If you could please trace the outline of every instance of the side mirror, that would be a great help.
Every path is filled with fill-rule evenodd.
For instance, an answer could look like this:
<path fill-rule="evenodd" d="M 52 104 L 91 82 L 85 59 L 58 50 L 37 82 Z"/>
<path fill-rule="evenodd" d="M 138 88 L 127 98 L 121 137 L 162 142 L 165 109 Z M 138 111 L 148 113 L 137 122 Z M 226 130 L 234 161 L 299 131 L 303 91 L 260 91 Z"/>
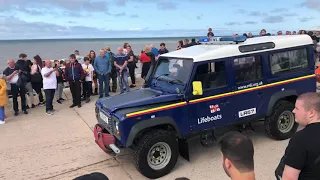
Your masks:
<path fill-rule="evenodd" d="M 193 93 L 192 91 L 193 95 L 202 95 L 203 94 L 202 83 L 201 81 L 193 81 L 192 83 L 193 89 Z"/>

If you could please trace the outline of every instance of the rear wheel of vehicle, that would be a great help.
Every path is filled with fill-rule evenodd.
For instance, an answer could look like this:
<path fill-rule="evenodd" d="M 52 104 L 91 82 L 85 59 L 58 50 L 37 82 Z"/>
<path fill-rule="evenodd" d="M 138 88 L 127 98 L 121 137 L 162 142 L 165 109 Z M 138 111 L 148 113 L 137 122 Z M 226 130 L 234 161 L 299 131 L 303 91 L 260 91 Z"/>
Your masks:
<path fill-rule="evenodd" d="M 160 130 L 155 130 L 147 133 L 140 139 L 135 150 L 134 158 L 136 166 L 140 173 L 149 178 L 153 179 L 161 177 L 168 174 L 174 167 L 177 161 L 179 155 L 178 146 L 176 138 L 173 134 L 168 131 L 158 129 Z"/>
<path fill-rule="evenodd" d="M 293 113 L 294 105 L 292 102 L 282 100 L 278 102 L 277 102 L 273 109 L 273 111 L 271 115 L 265 119 L 265 128 L 268 134 L 273 138 L 277 140 L 284 140 L 289 138 L 297 131 L 298 125 L 295 121 L 295 118 Z"/>

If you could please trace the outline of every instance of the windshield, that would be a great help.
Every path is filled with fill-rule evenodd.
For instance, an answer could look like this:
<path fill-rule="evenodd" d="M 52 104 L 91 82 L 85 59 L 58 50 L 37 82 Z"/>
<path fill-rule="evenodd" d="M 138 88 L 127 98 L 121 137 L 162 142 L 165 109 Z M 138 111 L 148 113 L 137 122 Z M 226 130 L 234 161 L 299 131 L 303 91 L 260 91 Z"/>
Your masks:
<path fill-rule="evenodd" d="M 192 69 L 193 61 L 189 59 L 185 59 L 169 58 L 163 57 L 158 60 L 156 67 L 154 71 L 154 79 L 159 80 L 164 80 L 168 82 L 169 83 L 175 84 L 184 85 L 188 82 L 187 81 Z"/>

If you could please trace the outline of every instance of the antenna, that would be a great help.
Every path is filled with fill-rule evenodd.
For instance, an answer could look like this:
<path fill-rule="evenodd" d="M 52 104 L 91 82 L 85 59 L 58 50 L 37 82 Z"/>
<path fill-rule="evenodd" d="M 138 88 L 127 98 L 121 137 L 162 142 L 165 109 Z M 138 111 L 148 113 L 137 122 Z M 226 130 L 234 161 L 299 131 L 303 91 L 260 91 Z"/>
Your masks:
<path fill-rule="evenodd" d="M 206 44 L 219 45 L 234 44 L 238 44 L 240 42 L 245 42 L 247 38 L 246 36 L 226 36 L 222 37 L 217 37 L 207 38 L 203 38 L 199 40 L 199 44 Z"/>

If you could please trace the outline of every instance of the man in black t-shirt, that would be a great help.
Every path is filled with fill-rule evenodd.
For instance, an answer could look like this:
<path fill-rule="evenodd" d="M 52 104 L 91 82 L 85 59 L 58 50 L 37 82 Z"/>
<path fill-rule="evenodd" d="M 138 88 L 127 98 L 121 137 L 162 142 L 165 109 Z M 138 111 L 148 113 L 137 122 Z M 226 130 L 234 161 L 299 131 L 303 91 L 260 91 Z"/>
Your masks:
<path fill-rule="evenodd" d="M 319 136 L 320 130 L 320 94 L 315 93 L 306 93 L 299 96 L 296 102 L 294 111 L 295 115 L 295 121 L 300 125 L 305 127 L 304 129 L 294 134 L 289 143 L 285 151 L 285 154 L 277 169 L 277 170 L 282 167 L 284 163 L 284 170 L 282 176 L 282 180 L 320 180 L 320 140 Z"/>
<path fill-rule="evenodd" d="M 32 64 L 30 60 L 27 60 L 27 55 L 23 53 L 22 52 L 19 56 L 19 60 L 16 63 L 16 67 L 18 67 L 20 71 L 20 77 L 23 77 L 24 79 L 24 81 L 26 92 L 30 93 L 29 94 L 29 99 L 31 102 L 31 107 L 33 108 L 35 107 L 34 103 L 34 99 L 33 90 L 31 82 L 31 66 Z M 26 108 L 29 109 L 28 103 L 28 99 L 26 97 Z"/>

